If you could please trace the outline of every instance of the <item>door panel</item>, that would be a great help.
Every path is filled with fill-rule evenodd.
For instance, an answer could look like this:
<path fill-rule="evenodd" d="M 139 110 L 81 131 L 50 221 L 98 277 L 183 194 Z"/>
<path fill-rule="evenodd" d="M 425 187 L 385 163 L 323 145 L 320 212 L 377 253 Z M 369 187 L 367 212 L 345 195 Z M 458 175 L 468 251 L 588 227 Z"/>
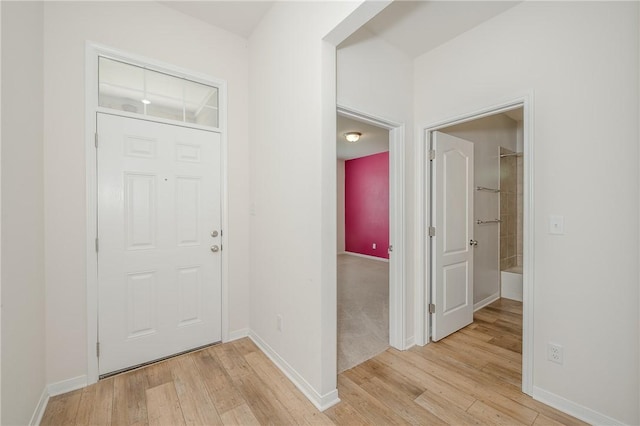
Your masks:
<path fill-rule="evenodd" d="M 436 229 L 436 235 L 431 238 L 432 267 L 431 274 L 432 301 L 435 305 L 435 312 L 432 317 L 432 339 L 437 341 L 473 322 L 473 247 L 469 244 L 473 237 L 473 143 L 439 132 L 433 132 L 433 148 L 435 152 L 435 158 L 432 162 L 432 172 L 431 209 L 432 224 Z"/>
<path fill-rule="evenodd" d="M 221 245 L 221 236 L 211 237 L 212 230 L 220 231 L 221 220 L 220 199 L 220 134 L 206 131 L 99 113 L 97 121 L 99 138 L 98 157 L 98 229 L 99 245 L 98 260 L 99 334 L 100 346 L 99 373 L 106 374 L 221 340 L 221 253 L 210 250 L 211 245 Z"/>

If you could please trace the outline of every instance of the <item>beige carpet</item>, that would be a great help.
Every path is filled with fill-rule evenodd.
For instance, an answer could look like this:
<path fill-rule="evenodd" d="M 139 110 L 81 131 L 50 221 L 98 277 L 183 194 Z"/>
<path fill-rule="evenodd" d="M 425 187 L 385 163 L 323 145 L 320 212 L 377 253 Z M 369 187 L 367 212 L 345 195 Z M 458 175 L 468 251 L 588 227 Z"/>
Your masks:
<path fill-rule="evenodd" d="M 337 364 L 339 373 L 355 366 L 373 357 L 388 348 L 389 334 L 388 304 L 389 300 L 389 263 L 349 255 L 338 255 L 337 263 L 338 301 L 338 340 L 337 344 L 338 354 Z"/>

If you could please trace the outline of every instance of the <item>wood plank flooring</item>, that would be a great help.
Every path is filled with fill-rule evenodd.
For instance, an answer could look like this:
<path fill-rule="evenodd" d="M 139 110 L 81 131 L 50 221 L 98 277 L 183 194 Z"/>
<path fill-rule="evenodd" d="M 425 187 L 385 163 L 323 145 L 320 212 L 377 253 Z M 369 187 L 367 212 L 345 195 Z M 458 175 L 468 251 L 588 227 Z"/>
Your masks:
<path fill-rule="evenodd" d="M 584 423 L 534 400 L 520 392 L 522 303 L 501 299 L 476 313 L 473 324 L 439 342 L 403 352 L 391 349 L 339 375 L 338 386 L 341 402 L 322 413 L 318 411 L 248 338 L 215 346 L 103 380 L 86 388 L 51 398 L 41 425 L 356 425 L 365 424 L 378 425 L 401 424 L 424 425 L 576 425 Z"/>

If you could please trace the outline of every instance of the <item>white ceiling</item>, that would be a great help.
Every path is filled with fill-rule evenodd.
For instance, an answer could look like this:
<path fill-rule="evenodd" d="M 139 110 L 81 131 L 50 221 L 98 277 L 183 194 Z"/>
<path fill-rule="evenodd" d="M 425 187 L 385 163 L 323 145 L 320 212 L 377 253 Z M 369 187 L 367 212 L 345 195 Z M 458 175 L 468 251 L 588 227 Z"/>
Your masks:
<path fill-rule="evenodd" d="M 261 20 L 273 4 L 274 1 L 201 1 L 194 1 L 180 0 L 178 1 L 161 1 L 160 3 L 185 14 L 201 20 L 210 24 L 246 38 L 248 38 Z"/>
<path fill-rule="evenodd" d="M 409 0 L 396 0 L 363 26 L 370 32 L 391 44 L 412 57 L 417 57 L 516 5 L 521 1 L 462 1 L 442 0 L 438 1 L 426 0 L 415 1 Z M 246 1 L 242 0 L 220 1 L 198 1 L 179 0 L 175 1 L 160 1 L 163 5 L 246 38 L 248 38 L 275 1 Z M 388 150 L 388 131 L 343 117 L 338 116 L 337 152 L 340 159 L 356 158 Z M 349 131 L 357 131 L 363 134 L 361 140 L 355 144 L 346 142 L 343 134 Z"/>
<path fill-rule="evenodd" d="M 337 120 L 337 134 L 336 138 L 337 146 L 337 158 L 343 160 L 358 158 L 378 153 L 388 151 L 389 149 L 389 131 L 375 126 L 344 117 L 338 115 Z M 357 143 L 347 142 L 343 135 L 348 132 L 359 132 L 363 134 Z"/>
<path fill-rule="evenodd" d="M 413 57 L 420 55 L 516 5 L 520 1 L 460 1 L 442 0 L 438 1 L 426 0 L 417 1 L 407 0 L 396 0 L 365 25 L 369 31 Z M 161 4 L 210 24 L 224 29 L 245 38 L 249 37 L 260 21 L 275 2 L 271 0 L 239 0 L 219 1 L 203 0 L 199 1 L 176 0 L 172 1 L 160 1 Z"/>
<path fill-rule="evenodd" d="M 414 58 L 427 52 L 516 5 L 520 1 L 416 1 L 396 0 L 366 24 L 365 28 L 407 54 Z"/>

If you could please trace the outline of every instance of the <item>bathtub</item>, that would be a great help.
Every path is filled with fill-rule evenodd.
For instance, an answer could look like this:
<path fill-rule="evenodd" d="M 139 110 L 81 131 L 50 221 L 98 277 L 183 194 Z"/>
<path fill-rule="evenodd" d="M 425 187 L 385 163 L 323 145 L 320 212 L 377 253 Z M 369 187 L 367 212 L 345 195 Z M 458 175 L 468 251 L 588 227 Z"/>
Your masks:
<path fill-rule="evenodd" d="M 501 271 L 501 297 L 522 302 L 523 300 L 523 277 L 522 266 L 516 266 L 511 268 Z"/>

